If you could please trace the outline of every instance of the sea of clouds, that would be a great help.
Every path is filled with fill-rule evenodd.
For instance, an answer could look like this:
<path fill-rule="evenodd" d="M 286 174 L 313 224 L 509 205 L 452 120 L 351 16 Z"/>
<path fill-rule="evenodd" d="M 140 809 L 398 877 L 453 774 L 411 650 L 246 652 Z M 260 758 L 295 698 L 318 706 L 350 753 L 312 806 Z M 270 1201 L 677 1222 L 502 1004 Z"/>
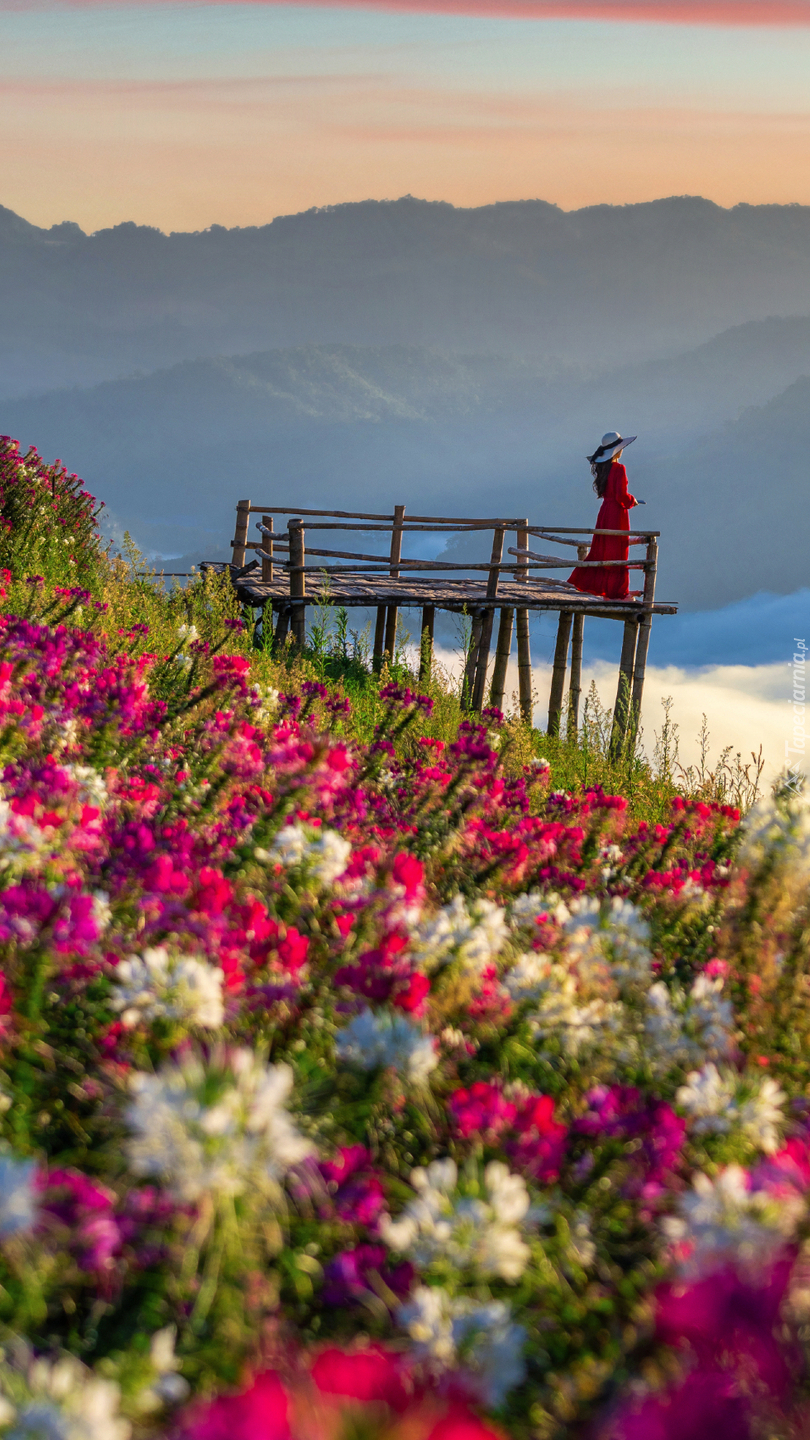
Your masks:
<path fill-rule="evenodd" d="M 641 721 L 644 748 L 651 754 L 665 718 L 664 701 L 671 698 L 670 717 L 677 726 L 680 761 L 687 766 L 699 760 L 699 738 L 704 715 L 710 736 L 709 762 L 714 764 L 727 745 L 746 762 L 762 748 L 768 780 L 787 767 L 807 772 L 810 741 L 804 740 L 804 644 L 810 644 L 810 587 L 789 595 L 759 594 L 714 611 L 687 613 L 655 619 L 649 655 Z M 621 630 L 614 622 L 588 620 L 584 631 L 583 695 L 594 682 L 602 705 L 612 707 L 615 701 Z M 557 616 L 547 615 L 533 626 L 532 641 L 535 724 L 545 729 Z M 437 660 L 454 674 L 459 674 L 460 654 L 449 646 L 437 646 Z M 507 695 L 517 693 L 517 672 L 514 654 L 507 678 Z"/>

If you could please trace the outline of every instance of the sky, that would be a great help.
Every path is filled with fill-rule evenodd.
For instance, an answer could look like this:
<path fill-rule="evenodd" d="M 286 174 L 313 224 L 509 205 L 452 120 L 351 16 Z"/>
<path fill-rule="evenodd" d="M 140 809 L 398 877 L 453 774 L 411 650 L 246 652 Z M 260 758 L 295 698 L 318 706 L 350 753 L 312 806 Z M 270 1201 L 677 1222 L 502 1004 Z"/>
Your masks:
<path fill-rule="evenodd" d="M 113 0 L 0 0 L 0 203 L 42 226 L 72 219 L 88 232 L 131 219 L 169 231 L 256 224 L 315 206 L 409 194 L 466 206 L 537 197 L 570 209 L 597 203 L 631 203 L 673 194 L 702 194 L 719 204 L 810 202 L 810 0 L 420 0 L 386 4 L 166 3 L 117 3 Z"/>

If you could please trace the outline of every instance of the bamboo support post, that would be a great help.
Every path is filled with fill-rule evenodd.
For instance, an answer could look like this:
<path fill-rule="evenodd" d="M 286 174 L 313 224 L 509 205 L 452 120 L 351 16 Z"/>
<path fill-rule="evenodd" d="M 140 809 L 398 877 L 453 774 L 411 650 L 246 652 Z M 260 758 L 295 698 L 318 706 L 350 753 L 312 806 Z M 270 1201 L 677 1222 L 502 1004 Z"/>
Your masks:
<path fill-rule="evenodd" d="M 489 606 L 483 613 L 477 660 L 473 685 L 472 708 L 479 713 L 483 707 L 494 617 L 494 607 Z M 493 600 L 497 597 L 499 574 L 499 567 L 503 557 L 505 531 L 504 527 L 496 527 L 493 538 L 486 595 L 487 600 Z"/>
<path fill-rule="evenodd" d="M 480 612 L 475 614 L 472 620 L 472 625 L 469 651 L 467 657 L 463 682 L 462 707 L 465 711 L 472 709 L 472 701 L 483 617 Z"/>
<path fill-rule="evenodd" d="M 263 517 L 262 523 L 263 537 L 261 568 L 261 579 L 263 583 L 272 583 L 274 578 L 273 551 L 273 520 L 272 516 Z"/>
<path fill-rule="evenodd" d="M 645 580 L 642 600 L 644 611 L 639 627 L 633 676 L 632 705 L 630 719 L 630 732 L 633 740 L 637 734 L 640 718 L 646 667 L 646 662 L 652 622 L 652 608 L 654 601 L 657 570 L 657 540 L 651 536 L 647 544 Z"/>
<path fill-rule="evenodd" d="M 508 663 L 511 649 L 514 615 L 514 610 L 510 608 L 503 608 L 500 613 L 500 617 L 493 674 L 490 693 L 490 706 L 503 711 Z"/>
<path fill-rule="evenodd" d="M 246 550 L 248 539 L 250 508 L 251 503 L 249 499 L 243 499 L 238 502 L 236 507 L 237 513 L 236 524 L 232 546 L 232 562 L 236 567 L 241 568 L 245 565 Z"/>
<path fill-rule="evenodd" d="M 528 724 L 532 725 L 532 678 L 530 644 L 529 613 L 527 609 L 517 609 L 516 620 L 519 691 L 519 702 L 522 719 Z M 528 549 L 529 536 L 528 519 L 521 520 L 521 527 L 517 532 L 517 546 L 522 550 Z M 515 580 L 528 584 L 529 573 L 527 567 L 516 572 Z"/>
<path fill-rule="evenodd" d="M 568 660 L 568 652 L 572 619 L 572 611 L 564 609 L 560 611 L 553 666 L 549 703 L 547 732 L 549 736 L 555 736 L 559 734 L 560 721 Z"/>
<path fill-rule="evenodd" d="M 610 750 L 611 758 L 616 759 L 620 755 L 625 743 L 630 705 L 639 626 L 637 619 L 628 619 L 624 624 L 617 692 L 611 735 Z"/>
<path fill-rule="evenodd" d="M 423 607 L 421 620 L 420 653 L 419 684 L 426 684 L 430 679 L 432 666 L 435 620 L 435 607 L 431 605 Z"/>
<path fill-rule="evenodd" d="M 581 696 L 581 679 L 584 625 L 584 613 L 578 612 L 573 615 L 571 646 L 571 660 L 567 725 L 569 739 L 576 741 L 579 725 L 579 711 Z"/>
<path fill-rule="evenodd" d="M 303 650 L 306 639 L 306 624 L 305 620 L 306 608 L 303 602 L 305 597 L 305 575 L 302 568 L 305 563 L 305 550 L 304 523 L 300 518 L 289 522 L 288 532 L 289 536 L 290 574 L 290 596 L 292 604 L 291 626 L 294 643 L 299 650 Z"/>
<path fill-rule="evenodd" d="M 571 649 L 571 664 L 569 688 L 569 701 L 567 730 L 569 739 L 576 741 L 579 727 L 579 710 L 581 698 L 581 677 L 584 630 L 584 612 L 576 612 L 573 618 Z M 584 561 L 589 553 L 588 544 L 577 544 L 578 562 Z"/>
<path fill-rule="evenodd" d="M 399 577 L 398 563 L 401 559 L 402 543 L 402 523 L 405 513 L 405 505 L 395 505 L 394 510 L 394 517 L 390 553 L 390 574 L 394 579 Z M 388 605 L 385 628 L 384 650 L 390 660 L 394 659 L 398 614 L 398 607 L 394 605 Z"/>
<path fill-rule="evenodd" d="M 379 673 L 382 667 L 387 606 L 381 605 L 377 607 L 372 666 L 374 673 Z"/>
<path fill-rule="evenodd" d="M 287 605 L 279 612 L 276 624 L 274 638 L 274 647 L 277 653 L 282 649 L 286 642 L 289 630 L 290 614 L 290 610 Z"/>

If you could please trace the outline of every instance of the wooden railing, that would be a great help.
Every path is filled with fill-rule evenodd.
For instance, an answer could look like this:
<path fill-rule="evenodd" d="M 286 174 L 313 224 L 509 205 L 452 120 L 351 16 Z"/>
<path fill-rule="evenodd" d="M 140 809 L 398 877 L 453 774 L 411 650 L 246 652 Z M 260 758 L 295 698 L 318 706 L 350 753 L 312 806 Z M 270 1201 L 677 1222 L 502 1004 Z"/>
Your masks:
<path fill-rule="evenodd" d="M 472 709 L 482 709 L 495 611 L 502 576 L 529 585 L 531 572 L 544 574 L 546 588 L 561 588 L 560 613 L 549 706 L 549 733 L 558 732 L 562 708 L 569 642 L 572 648 L 568 722 L 576 731 L 581 687 L 583 614 L 565 606 L 566 586 L 547 575 L 553 570 L 569 570 L 573 560 L 529 549 L 530 538 L 577 550 L 577 565 L 584 568 L 624 567 L 644 573 L 643 589 L 632 614 L 625 622 L 615 719 L 623 735 L 631 715 L 637 718 L 640 707 L 655 592 L 658 531 L 529 525 L 527 518 L 408 515 L 402 504 L 389 513 L 292 508 L 239 500 L 233 545 L 233 565 L 244 569 L 247 551 L 254 551 L 261 564 L 261 582 L 274 583 L 277 566 L 289 576 L 289 614 L 282 615 L 277 639 L 286 640 L 288 622 L 296 645 L 305 645 L 306 575 L 386 575 L 400 579 L 403 573 L 425 578 L 456 573 L 486 572 L 486 588 L 472 616 L 472 629 L 464 689 Z M 528 609 L 498 605 L 501 614 L 489 702 L 502 708 L 513 626 L 516 618 L 520 707 L 524 718 L 531 719 L 532 699 Z M 402 555 L 403 539 L 410 534 L 460 535 L 492 531 L 491 555 L 488 562 L 414 559 Z M 391 535 L 387 554 L 371 554 L 308 544 L 308 537 L 319 531 Z M 645 545 L 643 560 L 585 561 L 589 538 L 597 535 L 623 538 L 630 546 Z M 398 614 L 397 604 L 378 605 L 372 657 L 376 669 L 394 651 Z M 422 654 L 432 652 L 436 606 L 425 603 L 422 609 Z M 285 531 L 274 531 L 275 516 L 289 516 Z M 255 515 L 261 540 L 250 540 L 250 521 Z M 505 538 L 514 531 L 517 544 L 507 547 Z"/>

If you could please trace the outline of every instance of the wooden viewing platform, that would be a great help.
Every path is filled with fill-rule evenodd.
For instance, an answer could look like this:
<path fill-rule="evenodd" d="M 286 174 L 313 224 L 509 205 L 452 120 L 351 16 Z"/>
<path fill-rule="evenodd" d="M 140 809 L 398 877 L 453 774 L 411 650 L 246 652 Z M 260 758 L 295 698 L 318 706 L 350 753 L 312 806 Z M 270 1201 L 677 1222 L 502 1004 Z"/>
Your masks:
<path fill-rule="evenodd" d="M 531 525 L 526 518 L 469 518 L 409 515 L 400 504 L 387 514 L 269 506 L 239 500 L 230 573 L 243 603 L 263 610 L 269 603 L 276 618 L 274 644 L 306 644 L 306 605 L 327 601 L 337 606 L 377 608 L 373 660 L 376 669 L 394 652 L 399 608 L 422 609 L 420 680 L 430 674 L 436 609 L 469 614 L 472 626 L 464 689 L 465 704 L 480 712 L 485 702 L 494 616 L 500 614 L 488 704 L 502 710 L 513 631 L 516 627 L 520 710 L 531 724 L 532 706 L 529 611 L 559 611 L 547 731 L 558 734 L 571 646 L 568 730 L 575 734 L 578 726 L 584 620 L 587 615 L 621 621 L 624 625 L 613 733 L 614 747 L 621 747 L 628 733 L 635 735 L 641 704 L 652 615 L 677 614 L 677 604 L 656 602 L 657 531 L 618 531 Z M 643 557 L 627 561 L 630 572 L 640 572 L 639 593 L 624 602 L 587 594 L 546 572 L 591 563 L 601 568 L 625 564 L 620 561 L 584 562 L 592 535 L 625 535 L 631 546 L 644 546 Z M 489 562 L 409 559 L 402 554 L 403 538 L 425 531 L 435 535 L 492 532 Z M 340 532 L 388 536 L 387 553 L 377 555 L 322 546 L 321 533 L 340 537 Z M 537 542 L 576 550 L 577 557 L 537 551 Z M 285 530 L 274 529 L 274 516 L 288 516 Z M 252 515 L 261 538 L 249 539 Z M 257 559 L 246 565 L 247 551 L 257 551 Z M 226 568 L 203 561 L 203 568 Z"/>

